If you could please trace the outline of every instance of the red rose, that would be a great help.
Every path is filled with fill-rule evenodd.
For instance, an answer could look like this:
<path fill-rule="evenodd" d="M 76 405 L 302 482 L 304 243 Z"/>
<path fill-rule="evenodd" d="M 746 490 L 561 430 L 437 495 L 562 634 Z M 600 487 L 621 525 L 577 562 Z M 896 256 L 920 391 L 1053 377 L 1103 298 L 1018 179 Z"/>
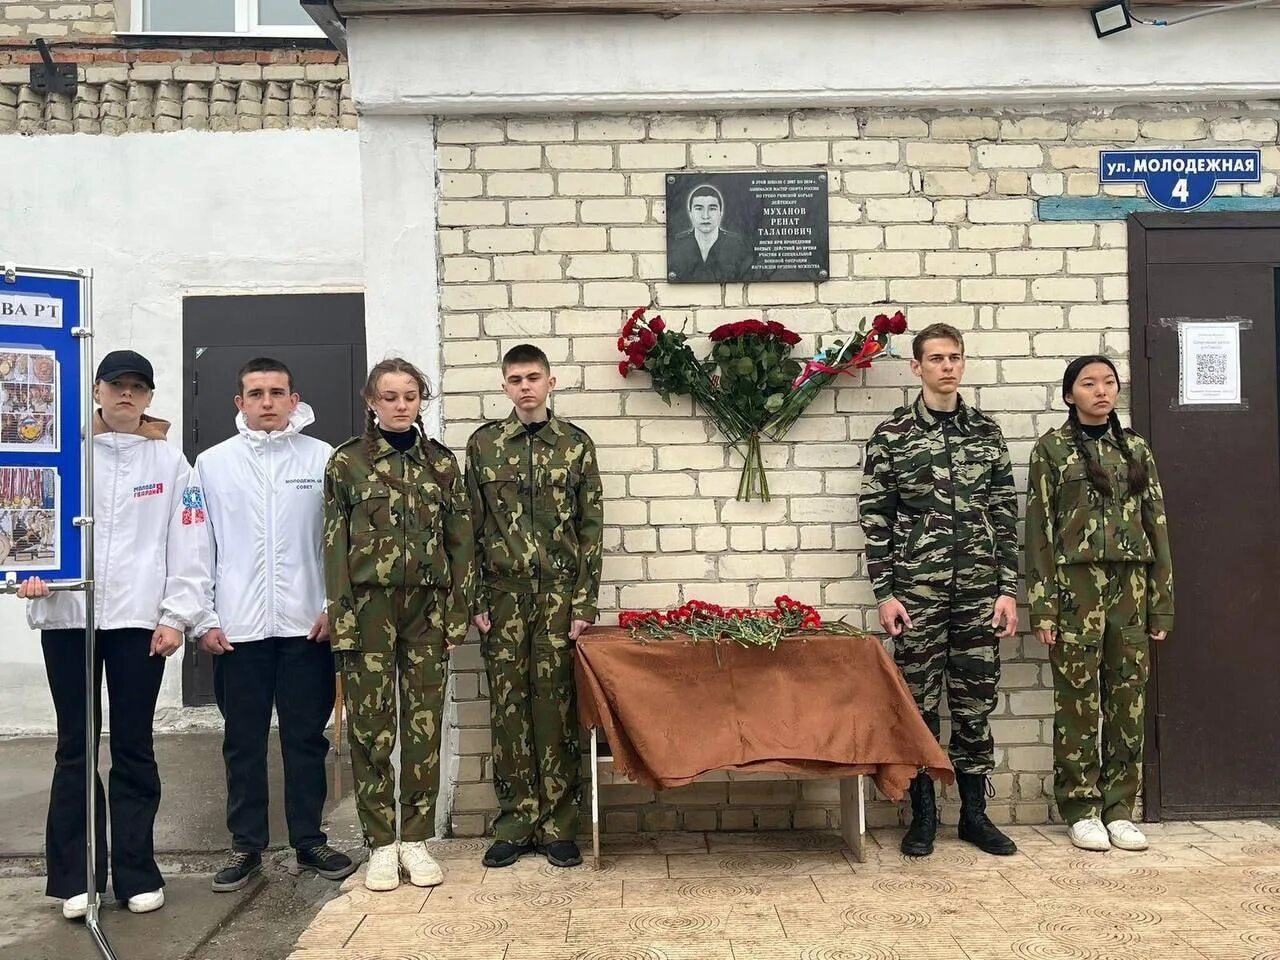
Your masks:
<path fill-rule="evenodd" d="M 897 311 L 890 321 L 890 325 L 889 332 L 893 334 L 901 334 L 907 331 L 907 321 L 903 311 Z"/>
<path fill-rule="evenodd" d="M 620 352 L 627 352 L 627 342 L 625 337 L 619 337 L 617 341 L 617 347 Z"/>
<path fill-rule="evenodd" d="M 782 337 L 786 330 L 786 328 L 781 324 L 775 321 L 770 321 L 766 323 L 766 327 L 769 333 L 774 336 Z"/>
<path fill-rule="evenodd" d="M 877 333 L 886 333 L 890 332 L 892 321 L 887 315 L 880 314 L 875 317 L 873 323 L 873 330 Z"/>
<path fill-rule="evenodd" d="M 711 340 L 716 341 L 725 339 L 733 335 L 731 332 L 733 325 L 729 324 L 723 324 L 712 330 L 709 336 Z"/>
<path fill-rule="evenodd" d="M 629 321 L 631 322 L 635 322 L 641 319 L 644 315 L 646 308 L 644 307 L 638 307 L 630 314 Z"/>
<path fill-rule="evenodd" d="M 802 338 L 794 332 L 789 330 L 784 330 L 781 339 L 790 346 L 794 346 L 801 342 Z"/>
<path fill-rule="evenodd" d="M 653 332 L 647 329 L 642 329 L 639 334 L 639 344 L 643 349 L 648 350 L 656 344 L 657 339 Z"/>
<path fill-rule="evenodd" d="M 643 367 L 646 359 L 646 354 L 638 349 L 634 349 L 629 355 L 629 360 L 632 365 L 638 368 Z"/>
<path fill-rule="evenodd" d="M 660 316 L 654 318 L 649 325 L 651 330 L 656 334 L 662 333 L 666 328 L 665 322 Z"/>
<path fill-rule="evenodd" d="M 624 361 L 619 362 L 618 367 L 619 372 L 623 377 L 627 377 L 632 368 L 629 362 L 624 360 Z"/>

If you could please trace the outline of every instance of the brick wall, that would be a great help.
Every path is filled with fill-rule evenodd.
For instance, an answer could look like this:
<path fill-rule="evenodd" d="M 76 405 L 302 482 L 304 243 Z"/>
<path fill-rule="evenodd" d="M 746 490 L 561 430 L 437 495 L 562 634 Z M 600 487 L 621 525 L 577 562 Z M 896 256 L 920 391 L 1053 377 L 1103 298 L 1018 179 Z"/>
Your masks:
<path fill-rule="evenodd" d="M 169 132 L 184 129 L 223 131 L 293 128 L 356 128 L 346 61 L 323 40 L 281 41 L 245 40 L 243 47 L 227 46 L 227 40 L 169 48 L 130 41 L 126 46 L 111 35 L 116 28 L 115 4 L 6 0 L 0 7 L 0 134 Z M 74 96 L 40 96 L 29 87 L 29 66 L 41 60 L 32 43 L 37 36 L 49 38 L 52 55 L 57 62 L 76 64 L 79 83 Z"/>
<path fill-rule="evenodd" d="M 856 516 L 863 443 L 877 423 L 918 389 L 905 363 L 887 361 L 823 394 L 784 442 L 765 446 L 775 500 L 768 504 L 734 502 L 739 466 L 682 399 L 667 407 L 647 388 L 645 376 L 619 377 L 615 341 L 627 310 L 654 301 L 669 323 L 696 332 L 695 353 L 704 353 L 706 333 L 721 322 L 754 316 L 782 322 L 805 336 L 798 355 L 874 313 L 904 307 L 914 330 L 944 320 L 966 331 L 969 360 L 964 393 L 1002 424 L 1022 487 L 1034 438 L 1063 419 L 1056 388 L 1069 357 L 1105 351 L 1124 369 L 1129 340 L 1124 222 L 1036 222 L 1037 197 L 1098 195 L 1098 149 L 1107 146 L 1262 146 L 1267 174 L 1245 193 L 1274 195 L 1280 162 L 1275 108 L 1239 104 L 1021 113 L 875 111 L 726 115 L 596 116 L 447 121 L 439 125 L 439 207 L 447 442 L 458 451 L 480 420 L 507 414 L 496 365 L 505 348 L 528 339 L 546 348 L 559 381 L 555 410 L 585 427 L 597 442 L 608 501 L 602 610 L 672 605 L 692 596 L 732 604 L 766 604 L 783 591 L 872 629 L 876 623 Z M 669 170 L 811 166 L 830 170 L 831 280 L 825 283 L 674 285 L 665 282 L 664 175 Z M 624 784 L 604 789 L 609 830 L 835 826 L 839 801 L 834 784 L 727 777 L 662 793 Z M 1029 636 L 1002 643 L 1003 677 L 993 724 L 998 748 L 994 814 L 1003 821 L 1043 822 L 1051 817 L 1051 685 L 1043 649 Z M 455 802 L 457 832 L 479 833 L 495 804 L 488 778 L 488 713 L 478 651 L 470 644 L 457 657 L 462 781 Z M 898 811 L 879 802 L 872 820 L 896 821 Z M 1134 196 L 1128 184 L 1105 192 Z"/>
<path fill-rule="evenodd" d="M 115 2 L 77 2 L 65 0 L 5 0 L 0 6 L 0 38 L 73 38 L 109 36 L 116 28 Z"/>

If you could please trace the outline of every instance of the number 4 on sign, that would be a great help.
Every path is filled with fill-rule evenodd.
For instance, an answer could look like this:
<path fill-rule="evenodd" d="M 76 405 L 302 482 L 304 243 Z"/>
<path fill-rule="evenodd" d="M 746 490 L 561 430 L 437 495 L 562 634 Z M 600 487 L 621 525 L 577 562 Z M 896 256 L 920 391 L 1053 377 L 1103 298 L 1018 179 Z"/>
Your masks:
<path fill-rule="evenodd" d="M 1189 196 L 1188 181 L 1186 177 L 1178 178 L 1171 191 L 1172 196 L 1184 204 L 1189 203 Z"/>

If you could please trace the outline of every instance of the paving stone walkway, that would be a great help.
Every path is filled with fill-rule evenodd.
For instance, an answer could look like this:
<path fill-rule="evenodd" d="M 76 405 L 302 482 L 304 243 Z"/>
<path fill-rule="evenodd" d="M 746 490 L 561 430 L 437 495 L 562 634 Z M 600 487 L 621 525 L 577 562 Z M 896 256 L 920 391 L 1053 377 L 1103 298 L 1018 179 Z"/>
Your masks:
<path fill-rule="evenodd" d="M 486 843 L 480 840 L 440 841 L 433 846 L 445 869 L 446 883 L 430 891 L 406 886 L 387 894 L 368 893 L 359 873 L 348 881 L 344 895 L 326 905 L 302 936 L 290 960 L 1280 960 L 1280 829 L 1268 822 L 1238 821 L 1146 825 L 1153 846 L 1148 852 L 1091 854 L 1073 848 L 1061 827 L 1010 827 L 1021 851 L 1012 858 L 989 858 L 955 839 L 951 827 L 934 856 L 923 861 L 905 859 L 896 852 L 901 830 L 875 831 L 866 864 L 853 863 L 837 834 L 824 832 L 669 834 L 607 837 L 601 869 L 557 870 L 540 857 L 527 857 L 511 868 L 487 871 L 478 861 Z"/>

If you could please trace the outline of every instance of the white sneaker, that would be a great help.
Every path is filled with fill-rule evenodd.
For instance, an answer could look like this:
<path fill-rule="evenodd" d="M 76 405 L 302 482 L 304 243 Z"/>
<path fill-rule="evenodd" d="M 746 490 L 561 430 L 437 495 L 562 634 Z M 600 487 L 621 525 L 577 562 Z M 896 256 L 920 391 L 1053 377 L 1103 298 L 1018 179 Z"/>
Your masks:
<path fill-rule="evenodd" d="M 444 876 L 441 868 L 428 851 L 425 840 L 414 842 L 401 842 L 399 846 L 399 862 L 407 873 L 410 881 L 414 886 L 429 887 L 443 883 Z"/>
<path fill-rule="evenodd" d="M 1135 824 L 1128 820 L 1115 820 L 1106 824 L 1106 829 L 1112 844 L 1117 848 L 1128 851 L 1141 851 L 1148 849 L 1148 841 L 1144 834 Z"/>
<path fill-rule="evenodd" d="M 372 891 L 388 891 L 398 888 L 400 881 L 400 873 L 396 842 L 372 849 L 369 855 L 365 879 L 365 887 Z"/>
<path fill-rule="evenodd" d="M 62 908 L 62 913 L 65 918 L 71 920 L 84 918 L 87 913 L 88 895 L 84 893 L 69 898 L 63 901 Z"/>
<path fill-rule="evenodd" d="M 159 909 L 166 903 L 163 889 L 157 890 L 143 893 L 128 898 L 127 905 L 130 912 L 139 914 L 151 912 Z"/>
<path fill-rule="evenodd" d="M 1084 850 L 1103 852 L 1110 850 L 1111 846 L 1107 829 L 1097 817 L 1082 819 L 1070 825 L 1069 836 L 1073 845 Z"/>

